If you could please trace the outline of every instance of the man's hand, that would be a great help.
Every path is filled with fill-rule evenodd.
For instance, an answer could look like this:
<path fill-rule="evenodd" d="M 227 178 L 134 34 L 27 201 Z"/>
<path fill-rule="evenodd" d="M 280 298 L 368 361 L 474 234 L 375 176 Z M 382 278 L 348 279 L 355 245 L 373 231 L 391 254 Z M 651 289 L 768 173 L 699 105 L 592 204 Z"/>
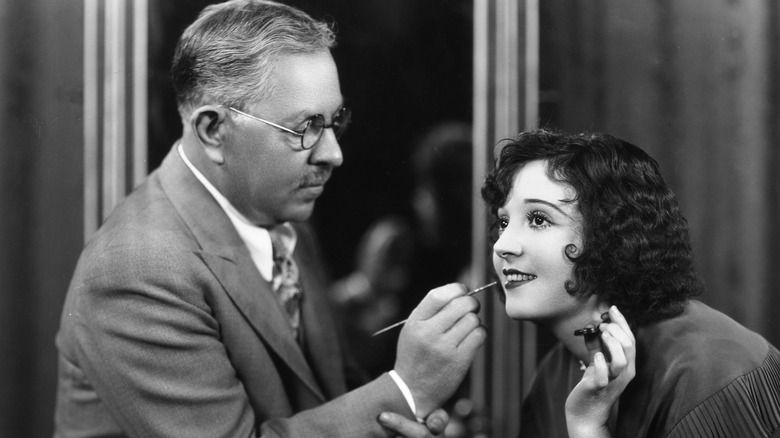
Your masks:
<path fill-rule="evenodd" d="M 412 393 L 417 409 L 416 415 L 424 418 L 435 409 L 439 407 L 451 397 L 463 379 L 473 360 L 477 350 L 484 342 L 486 334 L 476 313 L 479 308 L 479 303 L 475 298 L 468 296 L 466 286 L 454 283 L 430 291 L 409 317 L 399 337 L 395 370 L 407 385 Z"/>
<path fill-rule="evenodd" d="M 379 417 L 379 421 L 381 425 L 397 434 L 397 436 L 408 438 L 425 438 L 442 437 L 445 429 L 449 421 L 449 415 L 442 409 L 438 409 L 429 414 L 424 425 L 408 419 L 401 415 L 390 412 L 383 412 Z"/>

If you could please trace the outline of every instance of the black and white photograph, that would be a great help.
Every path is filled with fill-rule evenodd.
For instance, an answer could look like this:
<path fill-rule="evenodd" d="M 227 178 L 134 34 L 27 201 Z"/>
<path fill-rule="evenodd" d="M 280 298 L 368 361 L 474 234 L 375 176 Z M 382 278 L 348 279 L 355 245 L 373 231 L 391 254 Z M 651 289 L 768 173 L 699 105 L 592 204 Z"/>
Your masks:
<path fill-rule="evenodd" d="M 328 438 L 780 438 L 780 47 L 780 1 L 764 0 L 0 0 L 0 175 L 0 437 L 18 438 Z"/>

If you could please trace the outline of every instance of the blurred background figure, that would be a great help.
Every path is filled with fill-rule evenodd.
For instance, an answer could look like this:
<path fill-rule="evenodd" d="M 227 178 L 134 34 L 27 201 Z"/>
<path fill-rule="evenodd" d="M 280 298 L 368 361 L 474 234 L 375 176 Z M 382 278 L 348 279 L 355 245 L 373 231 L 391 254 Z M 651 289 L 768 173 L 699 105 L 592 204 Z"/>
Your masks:
<path fill-rule="evenodd" d="M 395 349 L 400 327 L 373 337 L 376 331 L 405 318 L 431 288 L 457 281 L 470 286 L 468 267 L 471 255 L 471 215 L 472 141 L 470 125 L 464 122 L 446 121 L 432 126 L 418 139 L 412 152 L 410 164 L 414 181 L 411 196 L 412 215 L 394 214 L 375 220 L 361 237 L 354 256 L 354 271 L 335 282 L 330 293 L 344 328 L 343 338 L 351 350 L 354 358 L 372 378 L 395 362 Z M 451 417 L 445 434 L 447 438 L 469 437 L 466 421 L 472 413 L 464 385 L 447 407 Z"/>
<path fill-rule="evenodd" d="M 371 334 L 392 323 L 404 319 L 429 290 L 440 285 L 457 281 L 470 285 L 466 271 L 470 256 L 471 207 L 471 129 L 467 123 L 448 121 L 433 126 L 418 140 L 411 157 L 414 182 L 411 201 L 413 214 L 409 218 L 398 214 L 380 218 L 369 227 L 360 240 L 354 258 L 355 270 L 334 283 L 331 295 L 338 311 L 342 313 L 346 339 L 352 349 L 356 359 L 373 377 L 395 361 L 395 345 L 399 330 L 392 330 L 373 338 Z"/>

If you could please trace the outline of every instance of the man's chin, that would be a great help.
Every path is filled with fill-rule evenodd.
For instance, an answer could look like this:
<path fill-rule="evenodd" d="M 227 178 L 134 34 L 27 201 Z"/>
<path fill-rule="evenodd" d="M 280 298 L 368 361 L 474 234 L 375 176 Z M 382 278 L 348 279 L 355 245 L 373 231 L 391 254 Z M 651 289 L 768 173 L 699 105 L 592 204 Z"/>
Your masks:
<path fill-rule="evenodd" d="M 309 219 L 314 211 L 315 199 L 312 199 L 311 201 L 297 205 L 285 214 L 285 221 L 294 222 L 303 222 Z"/>

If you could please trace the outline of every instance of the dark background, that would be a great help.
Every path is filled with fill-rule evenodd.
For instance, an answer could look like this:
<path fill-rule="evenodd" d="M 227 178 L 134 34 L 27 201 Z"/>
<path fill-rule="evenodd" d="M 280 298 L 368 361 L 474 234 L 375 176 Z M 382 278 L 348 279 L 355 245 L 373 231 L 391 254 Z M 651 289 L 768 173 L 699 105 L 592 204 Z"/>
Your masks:
<path fill-rule="evenodd" d="M 283 2 L 300 8 L 316 18 L 334 23 L 339 43 L 333 53 L 339 69 L 341 85 L 346 104 L 353 110 L 353 122 L 341 142 L 346 163 L 334 173 L 318 203 L 311 221 L 317 231 L 333 277 L 341 277 L 352 268 L 356 242 L 373 220 L 389 214 L 411 217 L 410 199 L 413 180 L 409 162 L 412 149 L 425 130 L 438 122 L 452 120 L 470 122 L 472 109 L 472 10 L 471 0 L 291 0 Z M 182 132 L 168 72 L 177 39 L 185 27 L 195 19 L 204 6 L 217 1 L 190 1 L 179 0 L 150 3 L 150 129 L 149 170 L 156 167 Z"/>

